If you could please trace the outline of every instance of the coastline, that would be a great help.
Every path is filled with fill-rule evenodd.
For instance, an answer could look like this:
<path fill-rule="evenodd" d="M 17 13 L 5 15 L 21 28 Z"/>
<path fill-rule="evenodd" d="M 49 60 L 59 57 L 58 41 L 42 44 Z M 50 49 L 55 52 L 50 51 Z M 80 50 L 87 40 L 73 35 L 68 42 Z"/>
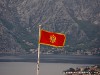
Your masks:
<path fill-rule="evenodd" d="M 100 64 L 100 56 L 74 56 L 70 55 L 72 56 L 66 55 L 54 55 L 48 54 L 50 55 L 45 54 L 41 54 L 43 55 L 40 55 L 40 62 L 43 63 L 66 63 L 79 64 Z M 22 55 L 18 56 L 4 56 L 0 57 L 0 62 L 37 62 L 37 55 Z"/>

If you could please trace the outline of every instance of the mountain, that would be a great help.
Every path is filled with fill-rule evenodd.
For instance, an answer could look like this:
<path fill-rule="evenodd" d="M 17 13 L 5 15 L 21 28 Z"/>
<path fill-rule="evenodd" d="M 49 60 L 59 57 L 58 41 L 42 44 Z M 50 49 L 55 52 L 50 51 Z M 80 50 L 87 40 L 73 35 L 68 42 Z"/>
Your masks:
<path fill-rule="evenodd" d="M 97 48 L 98 49 L 100 49 L 100 8 L 100 0 L 1 0 L 0 3 L 0 51 L 8 50 L 13 51 L 17 51 L 24 52 L 24 50 L 28 51 L 31 49 L 37 49 L 38 35 L 38 27 L 40 23 L 42 25 L 42 29 L 45 29 L 51 31 L 65 34 L 67 38 L 64 48 L 60 49 L 63 50 L 72 50 L 70 51 L 79 50 L 85 50 L 89 49 L 89 50 Z M 44 46 L 42 44 L 41 49 L 52 49 L 52 47 Z"/>

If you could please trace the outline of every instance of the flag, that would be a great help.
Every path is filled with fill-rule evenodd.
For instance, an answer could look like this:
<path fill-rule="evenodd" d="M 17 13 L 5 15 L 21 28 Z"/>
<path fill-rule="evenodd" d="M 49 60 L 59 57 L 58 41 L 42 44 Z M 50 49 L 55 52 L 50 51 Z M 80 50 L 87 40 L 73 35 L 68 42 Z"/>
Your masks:
<path fill-rule="evenodd" d="M 42 44 L 52 46 L 59 47 L 63 47 L 65 43 L 65 41 L 66 39 L 64 34 L 57 33 L 51 32 L 45 30 L 41 30 L 40 35 L 39 43 Z"/>

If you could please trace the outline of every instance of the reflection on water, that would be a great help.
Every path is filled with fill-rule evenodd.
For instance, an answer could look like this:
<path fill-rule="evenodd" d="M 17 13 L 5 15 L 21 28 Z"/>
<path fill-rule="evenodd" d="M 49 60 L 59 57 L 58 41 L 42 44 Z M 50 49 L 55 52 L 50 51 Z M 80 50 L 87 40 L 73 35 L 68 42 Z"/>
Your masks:
<path fill-rule="evenodd" d="M 36 63 L 32 62 L 0 62 L 0 75 L 36 75 Z M 75 68 L 81 66 L 89 66 L 89 64 L 77 64 L 63 63 L 40 63 L 40 74 L 38 75 L 63 75 L 62 71 L 72 67 Z"/>

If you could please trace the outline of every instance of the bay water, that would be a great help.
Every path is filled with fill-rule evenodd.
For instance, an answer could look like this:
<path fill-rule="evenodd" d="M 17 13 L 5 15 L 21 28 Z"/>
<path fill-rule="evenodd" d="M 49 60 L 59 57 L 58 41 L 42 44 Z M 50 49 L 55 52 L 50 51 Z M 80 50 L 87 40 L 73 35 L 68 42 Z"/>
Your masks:
<path fill-rule="evenodd" d="M 0 62 L 0 75 L 36 75 L 36 65 L 38 65 L 34 62 Z M 64 63 L 40 63 L 40 74 L 38 75 L 65 75 L 63 74 L 63 70 L 65 70 L 71 68 L 71 67 L 74 68 L 84 66 L 88 66 L 92 64 L 78 64 Z"/>
<path fill-rule="evenodd" d="M 40 62 L 40 67 L 39 71 L 40 69 L 39 73 L 40 71 L 39 75 L 64 75 L 63 72 L 63 71 L 68 69 L 70 68 L 74 68 L 88 66 L 99 64 L 100 66 L 100 56 L 74 56 L 58 55 L 41 55 Z M 37 68 L 36 57 L 34 56 L 35 57 L 31 56 L 27 56 L 15 57 L 10 56 L 8 57 L 0 57 L 0 75 L 36 75 Z M 18 62 L 15 62 L 16 61 Z M 25 62 L 26 61 L 28 62 Z"/>

